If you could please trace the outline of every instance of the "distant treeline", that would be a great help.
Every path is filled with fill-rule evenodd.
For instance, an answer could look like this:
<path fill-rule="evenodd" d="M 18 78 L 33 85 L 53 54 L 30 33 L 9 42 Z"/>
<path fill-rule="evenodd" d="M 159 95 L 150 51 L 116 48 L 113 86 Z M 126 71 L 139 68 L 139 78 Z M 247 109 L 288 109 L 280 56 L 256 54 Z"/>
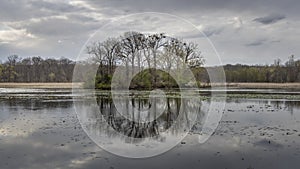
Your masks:
<path fill-rule="evenodd" d="M 288 58 L 288 61 L 284 62 L 279 59 L 274 60 L 274 63 L 269 65 L 247 65 L 237 64 L 233 65 L 229 64 L 223 66 L 225 72 L 226 78 L 226 82 L 230 83 L 233 82 L 239 82 L 252 83 L 257 82 L 257 83 L 261 82 L 268 83 L 287 83 L 300 82 L 300 60 L 295 60 L 293 55 Z M 201 67 L 194 71 L 196 77 L 201 80 L 202 83 L 209 83 L 209 77 L 207 73 L 206 69 L 214 69 L 214 67 L 210 67 L 206 68 Z"/>
<path fill-rule="evenodd" d="M 38 56 L 36 57 L 30 57 L 22 59 L 16 55 L 10 55 L 4 63 L 0 64 L 0 82 L 71 82 L 72 78 L 73 70 L 76 63 L 71 60 L 66 58 L 56 59 L 44 59 Z"/>
<path fill-rule="evenodd" d="M 44 59 L 41 57 L 31 57 L 22 59 L 16 55 L 8 56 L 7 61 L 6 61 L 0 65 L 0 82 L 72 82 L 73 70 L 75 66 L 75 62 L 67 58 L 55 59 Z M 227 82 L 264 82 L 277 83 L 296 82 L 300 82 L 300 60 L 295 60 L 294 56 L 290 56 L 287 62 L 283 63 L 279 59 L 275 60 L 273 64 L 267 65 L 243 65 L 239 64 L 233 65 L 228 64 L 223 66 L 225 71 Z M 192 70 L 197 80 L 198 80 L 202 83 L 209 83 L 209 77 L 206 71 L 207 68 L 201 67 L 194 67 Z M 104 81 L 106 78 L 99 80 L 98 78 L 105 77 L 101 75 L 101 71 L 109 79 L 112 74 L 108 74 L 108 67 L 102 65 L 102 68 L 99 67 L 98 74 L 96 78 L 96 83 L 100 81 L 105 83 L 101 85 L 109 86 L 110 80 Z M 157 72 L 157 81 L 162 81 L 163 78 L 168 78 L 165 73 Z M 90 64 L 95 64 L 88 62 L 81 62 L 79 64 L 82 70 L 88 68 Z M 142 80 L 134 77 L 133 82 L 137 84 L 143 84 Z M 143 83 L 151 83 L 151 78 L 144 78 L 145 82 Z M 146 70 L 146 76 L 150 76 L 148 72 Z M 82 79 L 84 79 L 86 75 L 82 75 Z M 174 82 L 171 78 L 171 82 L 174 83 Z M 213 67 L 209 68 L 213 70 Z M 76 80 L 80 82 L 80 79 Z M 160 85 L 156 86 L 160 88 Z"/>
<path fill-rule="evenodd" d="M 300 60 L 295 60 L 293 55 L 291 56 L 290 56 L 287 62 L 283 63 L 282 63 L 280 59 L 275 59 L 274 64 L 262 66 L 258 65 L 251 66 L 236 64 L 238 65 L 225 65 L 224 68 L 226 75 L 227 81 L 230 82 L 268 82 L 277 83 L 296 82 L 300 82 Z"/>

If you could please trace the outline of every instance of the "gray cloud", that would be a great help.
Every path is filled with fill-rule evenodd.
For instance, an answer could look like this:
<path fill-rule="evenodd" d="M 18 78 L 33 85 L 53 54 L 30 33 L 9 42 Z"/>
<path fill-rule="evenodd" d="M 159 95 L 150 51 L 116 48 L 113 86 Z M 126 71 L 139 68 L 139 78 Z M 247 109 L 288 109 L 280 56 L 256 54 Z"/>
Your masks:
<path fill-rule="evenodd" d="M 205 13 L 210 13 L 215 14 L 219 12 L 227 11 L 255 13 L 259 13 L 263 14 L 268 13 L 282 13 L 288 11 L 291 13 L 298 13 L 298 8 L 296 5 L 300 3 L 296 0 L 289 0 L 283 1 L 277 0 L 273 0 L 271 4 L 269 1 L 253 0 L 254 1 L 241 0 L 205 0 L 184 0 L 186 1 L 178 0 L 150 0 L 138 0 L 140 1 L 132 0 L 105 0 L 99 1 L 91 0 L 87 0 L 88 3 L 98 8 L 114 10 L 125 12 L 141 12 L 146 11 L 167 12 L 171 12 L 175 14 L 182 13 L 198 13 L 196 12 Z"/>
<path fill-rule="evenodd" d="M 53 18 L 55 19 L 48 19 L 44 21 L 29 24 L 25 26 L 28 31 L 36 35 L 43 36 L 43 37 L 48 36 L 46 37 L 65 36 L 73 36 L 75 37 L 82 33 L 88 32 L 96 29 L 100 26 L 96 24 L 98 23 L 82 22 L 75 22 L 71 20 L 67 19 Z"/>
<path fill-rule="evenodd" d="M 286 18 L 285 15 L 279 14 L 273 14 L 263 17 L 256 18 L 252 21 L 254 21 L 264 24 L 272 24 L 277 22 Z"/>
<path fill-rule="evenodd" d="M 225 28 L 221 27 L 209 27 L 205 29 L 204 28 L 203 33 L 208 37 L 210 37 L 211 36 L 220 34 L 223 30 Z"/>
<path fill-rule="evenodd" d="M 66 3 L 60 2 L 50 2 L 43 0 L 39 1 L 34 1 L 30 2 L 30 5 L 34 8 L 42 10 L 46 10 L 56 12 L 72 12 L 82 10 L 86 10 L 86 8 L 82 7 L 74 6 Z"/>
<path fill-rule="evenodd" d="M 18 21 L 35 17 L 41 17 L 50 15 L 49 11 L 46 11 L 42 12 L 39 8 L 35 8 L 27 4 L 29 3 L 25 0 L 20 0 L 18 1 L 1 1 L 0 4 L 0 21 L 4 22 L 7 21 Z"/>
<path fill-rule="evenodd" d="M 245 44 L 245 46 L 259 46 L 264 44 L 267 40 L 268 39 L 258 39 L 260 40 L 256 40 L 252 42 Z"/>
<path fill-rule="evenodd" d="M 160 12 L 173 14 L 186 19 L 194 24 L 211 39 L 220 53 L 224 53 L 223 58 L 228 63 L 237 61 L 238 56 L 243 56 L 243 59 L 250 63 L 258 61 L 256 58 L 265 59 L 265 62 L 270 62 L 275 55 L 283 60 L 289 55 L 292 50 L 296 57 L 300 50 L 297 46 L 300 42 L 299 17 L 300 5 L 300 1 L 294 0 L 280 1 L 282 0 L 265 1 L 255 0 L 251 1 L 231 0 L 226 1 L 222 0 L 188 0 L 184 1 L 180 0 L 166 0 L 162 1 L 156 0 L 151 1 L 145 0 L 136 1 L 134 0 L 103 0 L 99 1 L 91 0 L 70 0 L 66 1 L 54 0 L 44 0 L 40 1 L 32 0 L 20 0 L 16 1 L 0 1 L 0 59 L 12 54 L 26 55 L 37 54 L 47 56 L 54 56 L 58 55 L 73 58 L 77 55 L 81 47 L 91 34 L 113 19 L 130 14 L 141 12 Z M 153 31 L 167 24 L 159 22 L 158 18 L 153 17 L 149 17 L 123 25 L 123 27 L 114 27 L 107 31 L 123 32 L 127 27 L 138 25 L 143 25 L 146 21 L 152 23 L 148 27 L 152 27 Z M 183 37 L 189 40 L 195 40 L 202 37 L 200 33 L 185 31 L 185 25 L 174 25 L 171 32 L 177 32 L 179 37 Z M 253 50 L 252 46 L 261 46 L 264 45 L 271 45 L 272 49 L 265 49 Z M 270 25 L 284 19 L 286 22 L 275 26 Z M 173 25 L 170 20 L 169 25 Z M 275 39 L 276 43 L 271 41 Z"/>
<path fill-rule="evenodd" d="M 82 23 L 94 23 L 99 21 L 93 17 L 92 17 L 88 15 L 86 16 L 87 15 L 77 14 L 71 14 L 67 16 L 69 17 L 68 18 L 72 21 L 76 21 Z"/>

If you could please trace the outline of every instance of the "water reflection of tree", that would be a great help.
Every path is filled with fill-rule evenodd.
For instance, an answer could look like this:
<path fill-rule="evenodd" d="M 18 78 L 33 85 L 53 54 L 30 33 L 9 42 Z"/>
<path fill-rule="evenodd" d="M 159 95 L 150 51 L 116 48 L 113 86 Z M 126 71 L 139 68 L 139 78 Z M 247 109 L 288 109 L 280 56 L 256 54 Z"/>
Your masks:
<path fill-rule="evenodd" d="M 126 118 L 118 112 L 112 100 L 104 96 L 98 96 L 97 99 L 100 110 L 102 117 L 100 120 L 101 122 L 94 126 L 104 132 L 109 136 L 114 137 L 117 133 L 122 135 L 134 139 L 139 138 L 153 138 L 158 140 L 163 141 L 164 139 L 160 133 L 168 131 L 173 135 L 181 134 L 182 131 L 186 131 L 192 127 L 193 123 L 190 122 L 190 118 L 189 113 L 199 113 L 200 107 L 199 103 L 193 102 L 187 98 L 166 98 L 166 104 L 165 109 L 162 114 L 157 117 L 156 107 L 160 105 L 159 98 L 150 98 L 154 100 L 150 100 L 149 98 L 136 98 L 132 97 L 128 98 L 123 98 L 124 106 L 124 110 L 128 118 L 131 114 L 131 119 Z M 150 108 L 154 111 L 148 111 L 145 120 L 141 116 L 141 110 Z M 100 126 L 104 122 L 108 123 L 108 127 L 104 129 Z M 137 108 L 135 109 L 131 109 L 130 106 Z M 180 109 L 181 111 L 182 115 L 180 115 Z"/>

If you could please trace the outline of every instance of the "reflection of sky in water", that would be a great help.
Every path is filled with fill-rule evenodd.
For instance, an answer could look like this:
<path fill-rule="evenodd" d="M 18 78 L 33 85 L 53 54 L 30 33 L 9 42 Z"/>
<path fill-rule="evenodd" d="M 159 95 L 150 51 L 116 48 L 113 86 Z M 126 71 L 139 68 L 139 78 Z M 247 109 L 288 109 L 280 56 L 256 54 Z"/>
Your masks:
<path fill-rule="evenodd" d="M 215 134 L 205 143 L 201 145 L 198 144 L 198 136 L 191 133 L 186 137 L 184 141 L 173 149 L 163 154 L 153 158 L 136 160 L 118 157 L 104 151 L 99 148 L 88 138 L 79 125 L 73 108 L 73 104 L 71 100 L 58 101 L 36 100 L 4 100 L 0 101 L 0 168 L 75 168 L 152 168 L 255 168 L 298 168 L 300 157 L 300 102 L 284 100 L 278 101 L 274 100 L 244 99 L 231 99 L 227 102 L 222 120 Z"/>

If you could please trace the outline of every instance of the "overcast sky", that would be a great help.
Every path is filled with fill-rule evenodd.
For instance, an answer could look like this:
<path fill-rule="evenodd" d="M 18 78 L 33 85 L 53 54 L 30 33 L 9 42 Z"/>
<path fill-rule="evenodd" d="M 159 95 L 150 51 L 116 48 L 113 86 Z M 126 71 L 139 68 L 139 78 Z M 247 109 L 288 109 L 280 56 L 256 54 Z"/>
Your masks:
<path fill-rule="evenodd" d="M 290 55 L 294 54 L 296 59 L 300 59 L 300 24 L 299 19 L 300 15 L 300 1 L 265 0 L 261 1 L 255 0 L 250 1 L 232 0 L 155 0 L 73 0 L 5 0 L 0 2 L 0 56 L 3 61 L 9 55 L 16 54 L 24 58 L 30 56 L 54 57 L 59 58 L 63 56 L 68 58 L 75 59 L 83 45 L 93 33 L 104 25 L 118 18 L 131 14 L 145 12 L 156 12 L 167 13 L 178 16 L 187 20 L 193 24 L 207 36 L 211 41 L 220 55 L 223 64 L 232 63 L 259 64 L 273 63 L 273 60 L 279 58 L 285 62 Z M 156 22 L 157 18 L 145 18 L 137 17 L 133 25 L 141 24 L 141 19 L 151 23 L 154 28 L 160 27 L 165 22 Z M 201 35 L 187 31 L 183 37 L 192 40 L 200 39 Z M 176 25 L 174 21 L 174 27 L 182 32 L 186 31 L 184 24 Z M 115 29 L 122 31 L 126 29 L 112 26 L 101 33 Z M 209 57 L 209 55 L 204 53 L 204 57 Z M 172 21 L 168 24 L 172 26 Z M 200 45 L 200 47 L 207 48 Z"/>

